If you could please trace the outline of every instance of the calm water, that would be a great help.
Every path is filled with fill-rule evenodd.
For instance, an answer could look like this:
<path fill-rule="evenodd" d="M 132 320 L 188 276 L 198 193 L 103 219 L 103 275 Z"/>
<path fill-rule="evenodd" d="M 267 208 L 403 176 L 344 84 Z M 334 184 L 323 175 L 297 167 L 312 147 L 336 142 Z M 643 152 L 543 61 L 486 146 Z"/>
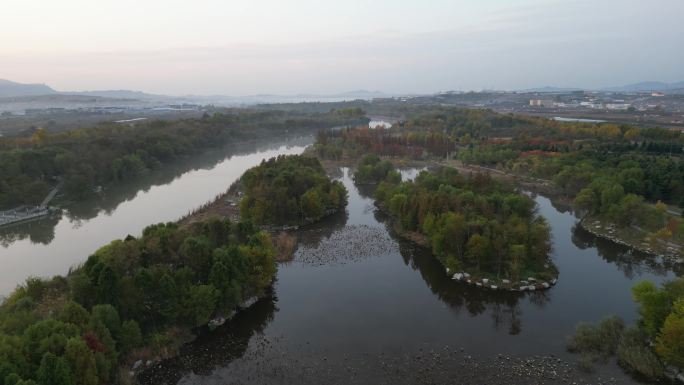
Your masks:
<path fill-rule="evenodd" d="M 553 257 L 560 271 L 559 283 L 549 291 L 530 293 L 500 293 L 478 290 L 450 280 L 436 259 L 424 251 L 396 239 L 388 229 L 385 218 L 375 211 L 369 192 L 360 191 L 353 184 L 346 169 L 342 179 L 351 194 L 347 211 L 303 232 L 294 261 L 280 266 L 273 295 L 240 313 L 235 320 L 184 348 L 180 357 L 163 362 L 159 367 L 145 373 L 143 382 L 151 384 L 211 384 L 260 382 L 267 383 L 298 382 L 294 373 L 301 372 L 301 378 L 337 378 L 345 384 L 353 365 L 355 378 L 363 383 L 374 382 L 382 377 L 378 369 L 388 361 L 404 357 L 418 351 L 435 351 L 446 346 L 462 350 L 479 357 L 549 355 L 573 359 L 565 350 L 565 340 L 579 321 L 597 321 L 611 314 L 619 315 L 631 324 L 636 316 L 636 308 L 630 297 L 630 287 L 640 279 L 659 281 L 674 277 L 674 273 L 660 262 L 596 238 L 574 227 L 577 220 L 572 213 L 540 196 L 535 197 L 541 214 L 547 218 L 552 227 L 554 246 Z M 599 368 L 599 375 L 617 378 L 618 383 L 634 383 L 613 364 Z"/>
<path fill-rule="evenodd" d="M 70 267 L 82 262 L 94 251 L 113 240 L 123 238 L 128 234 L 139 235 L 143 228 L 151 224 L 176 220 L 226 190 L 247 169 L 258 164 L 263 159 L 282 154 L 299 154 L 314 139 L 307 137 L 274 144 L 257 142 L 205 153 L 201 156 L 166 168 L 135 184 L 121 186 L 107 191 L 102 198 L 67 206 L 63 215 L 15 226 L 0 229 L 0 295 L 6 295 L 29 276 L 48 276 L 66 273 Z"/>
<path fill-rule="evenodd" d="M 555 207 L 547 198 L 535 196 L 540 212 L 552 225 L 555 261 L 560 271 L 559 283 L 549 291 L 532 293 L 496 293 L 478 290 L 450 280 L 439 263 L 428 253 L 394 237 L 385 218 L 374 209 L 371 192 L 354 186 L 345 168 L 340 177 L 350 192 L 348 210 L 302 232 L 294 261 L 280 266 L 273 294 L 241 313 L 227 325 L 184 347 L 181 355 L 144 374 L 144 383 L 221 384 L 228 382 L 250 383 L 265 372 L 280 374 L 283 383 L 294 383 L 292 373 L 302 372 L 302 378 L 315 378 L 322 373 L 345 384 L 351 366 L 364 382 L 376 382 L 384 376 L 378 365 L 422 351 L 433 351 L 448 346 L 478 357 L 548 355 L 570 358 L 563 345 L 579 321 L 596 321 L 614 313 L 633 323 L 637 313 L 628 289 L 641 278 L 658 282 L 675 276 L 672 266 L 594 237 L 575 226 L 577 219 L 566 207 Z M 248 168 L 276 154 L 300 153 L 311 138 L 272 145 L 257 144 L 212 152 L 155 173 L 143 181 L 109 190 L 100 199 L 68 206 L 62 216 L 0 230 L 0 294 L 5 294 L 30 275 L 62 274 L 107 242 L 131 234 L 138 235 L 144 227 L 152 223 L 175 220 L 222 192 Z M 607 376 L 615 376 L 621 384 L 634 382 L 611 364 L 599 370 Z M 417 171 L 409 169 L 403 176 L 412 178 Z"/>

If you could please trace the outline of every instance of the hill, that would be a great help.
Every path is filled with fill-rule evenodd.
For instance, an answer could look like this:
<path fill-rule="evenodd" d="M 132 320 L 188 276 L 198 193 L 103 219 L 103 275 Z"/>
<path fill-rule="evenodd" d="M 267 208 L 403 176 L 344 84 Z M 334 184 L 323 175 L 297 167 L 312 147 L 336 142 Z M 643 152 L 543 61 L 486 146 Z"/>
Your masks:
<path fill-rule="evenodd" d="M 25 84 L 14 82 L 8 80 L 0 79 L 0 97 L 14 97 L 29 96 L 48 95 L 57 93 L 58 92 L 44 84 Z"/>

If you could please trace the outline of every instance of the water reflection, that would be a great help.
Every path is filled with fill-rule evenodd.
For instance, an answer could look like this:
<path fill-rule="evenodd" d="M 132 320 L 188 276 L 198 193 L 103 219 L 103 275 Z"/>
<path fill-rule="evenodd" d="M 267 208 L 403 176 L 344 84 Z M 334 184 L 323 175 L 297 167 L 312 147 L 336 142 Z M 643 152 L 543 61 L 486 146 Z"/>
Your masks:
<path fill-rule="evenodd" d="M 54 213 L 46 217 L 40 219 L 8 226 L 0 227 L 0 246 L 7 248 L 14 242 L 20 241 L 28 238 L 32 244 L 41 244 L 46 245 L 52 242 L 55 236 L 55 228 L 61 219 L 63 213 Z"/>
<path fill-rule="evenodd" d="M 580 226 L 576 224 L 572 230 L 572 241 L 575 246 L 582 250 L 595 248 L 599 256 L 604 260 L 615 265 L 627 278 L 632 279 L 643 275 L 647 273 L 662 276 L 667 276 L 669 272 L 673 272 L 680 277 L 684 273 L 684 267 L 680 264 L 674 262 L 670 260 L 648 254 L 628 247 L 594 235 Z"/>
<path fill-rule="evenodd" d="M 253 142 L 206 153 L 196 158 L 184 160 L 159 170 L 136 182 L 109 189 L 99 198 L 67 206 L 61 218 L 52 218 L 5 229 L 0 232 L 0 263 L 6 267 L 0 270 L 0 294 L 7 294 L 18 284 L 30 276 L 47 276 L 66 273 L 70 267 L 83 261 L 98 248 L 115 239 L 125 238 L 127 234 L 138 235 L 146 225 L 176 220 L 226 190 L 248 168 L 259 164 L 263 159 L 283 154 L 299 154 L 313 141 L 313 137 L 294 137 L 287 140 Z"/>
<path fill-rule="evenodd" d="M 243 356 L 247 350 L 252 337 L 263 332 L 264 328 L 274 319 L 275 314 L 278 310 L 276 306 L 277 299 L 273 295 L 269 296 L 260 300 L 244 311 L 239 312 L 230 322 L 212 332 L 208 332 L 200 336 L 193 342 L 182 347 L 179 355 L 171 359 L 165 360 L 160 364 L 144 371 L 139 375 L 138 380 L 143 384 L 157 385 L 178 383 L 180 379 L 189 374 L 204 375 L 210 374 L 214 369 L 227 365 L 234 360 Z"/>
<path fill-rule="evenodd" d="M 492 325 L 495 330 L 505 329 L 511 335 L 520 334 L 522 327 L 520 301 L 526 298 L 538 308 L 543 308 L 550 300 L 549 291 L 525 292 L 494 291 L 484 290 L 453 280 L 445 273 L 443 265 L 426 249 L 412 244 L 398 237 L 392 230 L 387 216 L 377 211 L 376 219 L 381 222 L 388 223 L 387 228 L 400 245 L 399 249 L 405 265 L 418 272 L 427 286 L 438 299 L 448 305 L 452 311 L 456 313 L 464 311 L 471 317 L 488 314 L 492 320 Z"/>
<path fill-rule="evenodd" d="M 304 248 L 313 249 L 320 245 L 323 240 L 330 238 L 332 234 L 342 229 L 347 223 L 349 216 L 346 210 L 324 218 L 321 222 L 303 227 L 297 234 L 298 238 L 298 248 Z"/>

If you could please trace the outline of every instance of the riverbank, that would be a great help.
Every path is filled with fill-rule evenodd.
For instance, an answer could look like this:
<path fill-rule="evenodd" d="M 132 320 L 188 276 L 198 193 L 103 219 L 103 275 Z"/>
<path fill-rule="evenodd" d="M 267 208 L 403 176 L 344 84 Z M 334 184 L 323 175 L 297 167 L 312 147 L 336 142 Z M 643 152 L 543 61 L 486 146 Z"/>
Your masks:
<path fill-rule="evenodd" d="M 331 351 L 315 350 L 303 342 L 293 350 L 279 346 L 280 339 L 261 335 L 253 335 L 249 344 L 243 341 L 227 349 L 228 356 L 222 362 L 220 358 L 210 357 L 208 353 L 216 350 L 211 340 L 192 348 L 201 356 L 177 360 L 176 367 L 196 374 L 189 376 L 191 383 L 220 383 L 224 385 L 244 385 L 329 384 L 333 385 L 364 384 L 410 385 L 419 384 L 480 384 L 503 385 L 554 384 L 560 385 L 597 384 L 619 384 L 620 380 L 614 376 L 583 372 L 572 362 L 553 355 L 539 355 L 521 356 L 504 354 L 482 357 L 463 348 L 446 344 L 437 348 L 430 346 L 423 348 L 390 352 L 367 353 L 360 357 L 338 357 Z M 165 372 L 165 367 L 154 367 L 145 374 L 144 385 L 173 384 L 179 381 L 175 373 Z M 219 373 L 209 374 L 214 364 L 222 368 Z M 238 335 L 231 338 L 245 338 Z"/>
<path fill-rule="evenodd" d="M 664 258 L 674 263 L 684 263 L 684 245 L 682 245 L 653 237 L 648 236 L 646 232 L 640 230 L 633 227 L 620 228 L 601 220 L 600 218 L 591 216 L 586 216 L 579 221 L 578 225 L 583 229 L 597 237 L 609 240 L 613 242 L 650 255 Z"/>

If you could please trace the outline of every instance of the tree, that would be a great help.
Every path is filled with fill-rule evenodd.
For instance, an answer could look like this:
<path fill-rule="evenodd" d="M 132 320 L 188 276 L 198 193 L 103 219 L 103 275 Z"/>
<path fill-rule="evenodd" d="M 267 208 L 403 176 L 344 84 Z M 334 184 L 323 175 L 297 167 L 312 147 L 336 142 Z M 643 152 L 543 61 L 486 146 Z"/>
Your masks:
<path fill-rule="evenodd" d="M 599 206 L 599 201 L 593 189 L 589 188 L 583 188 L 577 195 L 574 200 L 574 203 L 576 207 L 589 213 L 593 213 L 596 212 Z"/>
<path fill-rule="evenodd" d="M 117 299 L 117 286 L 118 278 L 114 270 L 105 264 L 100 271 L 97 283 L 97 297 L 99 303 L 108 304 L 115 304 Z"/>
<path fill-rule="evenodd" d="M 212 264 L 212 246 L 206 238 L 194 237 L 188 237 L 183 242 L 180 249 L 180 256 L 193 270 L 198 272 L 200 277 L 206 277 Z"/>
<path fill-rule="evenodd" d="M 74 381 L 75 385 L 98 385 L 98 378 L 95 358 L 93 353 L 82 339 L 78 338 L 70 338 L 67 343 L 65 353 L 65 357 L 74 376 Z"/>
<path fill-rule="evenodd" d="M 305 220 L 316 220 L 322 217 L 325 213 L 325 207 L 323 203 L 322 198 L 318 192 L 318 191 L 314 189 L 310 189 L 303 194 L 300 201 L 301 205 L 302 215 Z"/>
<path fill-rule="evenodd" d="M 168 273 L 164 273 L 159 281 L 159 289 L 158 293 L 160 297 L 159 304 L 158 303 L 160 315 L 163 316 L 165 321 L 171 322 L 177 318 L 179 309 L 178 306 L 178 297 L 179 295 L 175 281 Z"/>
<path fill-rule="evenodd" d="M 142 345 L 143 341 L 142 333 L 138 324 L 135 320 L 127 320 L 122 323 L 119 344 L 120 342 L 120 350 L 125 353 L 129 352 L 134 349 Z"/>
<path fill-rule="evenodd" d="M 46 353 L 42 358 L 37 374 L 37 380 L 42 385 L 73 385 L 75 384 L 73 380 L 71 371 L 65 359 L 57 356 L 51 353 Z"/>
<path fill-rule="evenodd" d="M 59 318 L 62 322 L 74 324 L 80 328 L 84 328 L 88 323 L 90 319 L 90 315 L 87 310 L 77 303 L 73 301 L 68 301 L 64 306 L 59 314 Z"/>
<path fill-rule="evenodd" d="M 667 362 L 684 369 L 684 297 L 676 302 L 673 306 L 672 312 L 666 318 L 656 342 L 656 352 Z"/>
<path fill-rule="evenodd" d="M 91 318 L 93 323 L 101 322 L 109 331 L 114 339 L 118 340 L 120 335 L 121 329 L 121 323 L 119 315 L 116 309 L 112 305 L 108 304 L 101 304 L 93 307 L 91 311 L 92 315 Z"/>
<path fill-rule="evenodd" d="M 671 300 L 665 291 L 657 289 L 654 284 L 649 281 L 642 281 L 632 288 L 633 299 L 640 305 L 639 311 L 641 318 L 640 322 L 646 333 L 652 337 L 656 336 L 664 322 L 670 312 L 671 306 Z"/>
<path fill-rule="evenodd" d="M 615 184 L 606 188 L 601 191 L 601 210 L 606 213 L 611 206 L 619 203 L 622 198 L 624 194 L 624 190 L 622 186 L 618 184 Z"/>
<path fill-rule="evenodd" d="M 200 326 L 208 323 L 215 310 L 220 294 L 212 285 L 197 285 L 190 288 L 187 299 L 185 309 L 187 312 L 188 317 L 193 326 Z"/>
<path fill-rule="evenodd" d="M 470 237 L 466 245 L 466 256 L 471 264 L 475 264 L 479 267 L 482 261 L 486 260 L 490 253 L 490 244 L 489 239 L 479 234 L 475 234 Z"/>

